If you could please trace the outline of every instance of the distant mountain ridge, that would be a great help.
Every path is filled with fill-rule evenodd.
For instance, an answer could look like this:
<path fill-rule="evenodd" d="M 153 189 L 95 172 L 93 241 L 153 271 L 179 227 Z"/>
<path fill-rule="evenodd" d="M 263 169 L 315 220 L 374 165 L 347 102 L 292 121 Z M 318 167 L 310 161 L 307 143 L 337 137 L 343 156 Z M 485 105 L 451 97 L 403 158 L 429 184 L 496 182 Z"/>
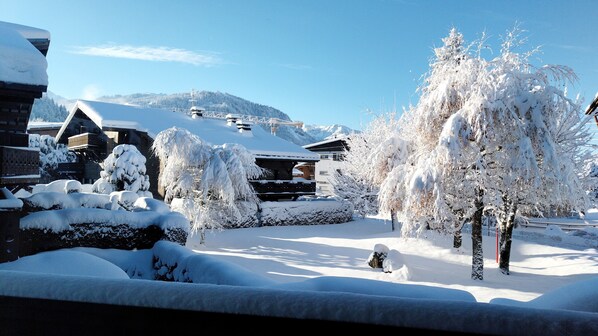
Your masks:
<path fill-rule="evenodd" d="M 303 131 L 310 135 L 315 139 L 319 139 L 319 141 L 326 140 L 343 137 L 353 133 L 357 133 L 359 132 L 348 127 L 343 125 L 334 124 L 329 126 L 307 125 L 302 126 Z"/>
<path fill-rule="evenodd" d="M 254 103 L 244 99 L 227 93 L 206 91 L 194 92 L 193 99 L 189 93 L 162 94 L 140 93 L 125 95 L 103 96 L 95 100 L 99 101 L 173 110 L 181 113 L 189 111 L 191 105 L 202 107 L 206 110 L 226 114 L 230 113 L 236 114 L 257 116 L 267 118 L 277 118 L 283 120 L 291 121 L 290 117 L 283 112 L 270 106 Z M 281 124 L 276 131 L 276 135 L 286 140 L 302 146 L 308 144 L 318 142 L 336 136 L 349 134 L 356 131 L 342 125 L 321 126 L 305 125 L 301 128 Z M 76 100 L 69 100 L 49 92 L 34 103 L 32 115 L 35 113 L 36 120 L 57 121 L 55 115 L 52 120 L 44 118 L 51 115 L 49 106 L 54 105 L 64 113 L 64 106 L 69 110 Z M 261 125 L 265 130 L 270 131 L 269 125 Z M 50 105 L 48 100 L 53 101 Z"/>

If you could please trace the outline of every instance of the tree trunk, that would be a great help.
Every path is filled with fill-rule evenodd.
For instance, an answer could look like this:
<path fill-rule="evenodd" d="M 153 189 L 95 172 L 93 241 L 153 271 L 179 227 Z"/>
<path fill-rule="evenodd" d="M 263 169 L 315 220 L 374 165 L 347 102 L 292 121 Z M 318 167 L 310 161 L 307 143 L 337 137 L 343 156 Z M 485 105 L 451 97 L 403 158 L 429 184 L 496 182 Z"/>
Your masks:
<path fill-rule="evenodd" d="M 397 221 L 396 216 L 397 216 L 396 211 L 392 210 L 391 210 L 390 214 L 391 218 L 391 231 L 395 232 L 395 225 Z"/>
<path fill-rule="evenodd" d="M 508 275 L 510 274 L 509 269 L 511 245 L 512 241 L 512 234 L 515 220 L 515 216 L 517 209 L 517 205 L 511 200 L 505 196 L 503 198 L 505 212 L 503 217 L 503 221 L 500 225 L 499 263 L 499 268 L 502 273 Z"/>
<path fill-rule="evenodd" d="M 482 225 L 483 203 L 483 195 L 484 193 L 482 189 L 477 189 L 476 199 L 474 200 L 475 212 L 471 218 L 472 234 L 471 232 L 472 242 L 472 269 L 471 278 L 474 280 L 483 280 L 483 264 L 484 262 L 483 257 L 482 234 Z"/>
<path fill-rule="evenodd" d="M 462 225 L 460 228 L 456 228 L 458 229 L 454 232 L 453 243 L 453 248 L 460 248 L 462 245 Z M 457 227 L 461 224 L 458 222 L 454 225 Z"/>

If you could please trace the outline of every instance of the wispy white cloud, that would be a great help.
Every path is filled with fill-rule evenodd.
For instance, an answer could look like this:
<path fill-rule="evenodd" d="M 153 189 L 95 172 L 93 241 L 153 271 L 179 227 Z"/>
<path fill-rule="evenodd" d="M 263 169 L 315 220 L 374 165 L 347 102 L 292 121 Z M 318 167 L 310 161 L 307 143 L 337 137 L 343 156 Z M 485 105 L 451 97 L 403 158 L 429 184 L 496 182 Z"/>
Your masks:
<path fill-rule="evenodd" d="M 573 45 L 561 44 L 546 44 L 545 46 L 558 48 L 570 51 L 585 52 L 591 51 L 591 48 L 590 48 L 586 46 Z"/>
<path fill-rule="evenodd" d="M 71 51 L 72 53 L 84 55 L 106 57 L 133 59 L 140 60 L 166 62 L 177 62 L 205 66 L 212 66 L 223 62 L 215 53 L 199 53 L 183 49 L 164 47 L 137 46 L 108 44 L 109 45 L 91 46 L 81 46 L 73 47 Z"/>
<path fill-rule="evenodd" d="M 277 66 L 286 68 L 294 70 L 308 70 L 312 69 L 312 66 L 308 65 L 301 64 L 285 63 L 283 64 L 274 64 Z"/>

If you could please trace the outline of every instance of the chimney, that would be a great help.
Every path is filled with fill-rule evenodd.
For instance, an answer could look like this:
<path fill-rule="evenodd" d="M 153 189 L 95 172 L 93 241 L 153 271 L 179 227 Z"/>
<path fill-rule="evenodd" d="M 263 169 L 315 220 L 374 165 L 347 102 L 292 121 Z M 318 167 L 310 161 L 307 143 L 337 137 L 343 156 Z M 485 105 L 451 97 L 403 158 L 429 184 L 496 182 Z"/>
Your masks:
<path fill-rule="evenodd" d="M 237 120 L 241 119 L 240 118 L 240 116 L 236 114 L 227 114 L 226 117 L 227 124 L 228 126 L 232 126 L 236 124 Z"/>
<path fill-rule="evenodd" d="M 239 131 L 239 132 L 244 133 L 251 134 L 251 122 L 248 121 L 244 121 L 240 119 L 236 121 L 236 126 Z"/>
<path fill-rule="evenodd" d="M 194 106 L 192 106 L 190 110 L 191 110 L 191 117 L 195 119 L 196 118 L 201 118 L 203 115 L 204 109 L 200 107 Z"/>

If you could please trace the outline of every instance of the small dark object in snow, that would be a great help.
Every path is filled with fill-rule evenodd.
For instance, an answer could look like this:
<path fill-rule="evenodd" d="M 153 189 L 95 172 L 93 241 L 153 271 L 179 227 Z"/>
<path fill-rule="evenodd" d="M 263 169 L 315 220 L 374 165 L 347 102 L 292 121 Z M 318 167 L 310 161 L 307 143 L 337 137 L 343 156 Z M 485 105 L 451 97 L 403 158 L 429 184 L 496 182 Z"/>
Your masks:
<path fill-rule="evenodd" d="M 386 254 L 382 253 L 374 252 L 372 252 L 369 257 L 367 262 L 369 263 L 367 264 L 373 268 L 382 268 L 382 266 L 383 262 L 386 257 Z"/>

